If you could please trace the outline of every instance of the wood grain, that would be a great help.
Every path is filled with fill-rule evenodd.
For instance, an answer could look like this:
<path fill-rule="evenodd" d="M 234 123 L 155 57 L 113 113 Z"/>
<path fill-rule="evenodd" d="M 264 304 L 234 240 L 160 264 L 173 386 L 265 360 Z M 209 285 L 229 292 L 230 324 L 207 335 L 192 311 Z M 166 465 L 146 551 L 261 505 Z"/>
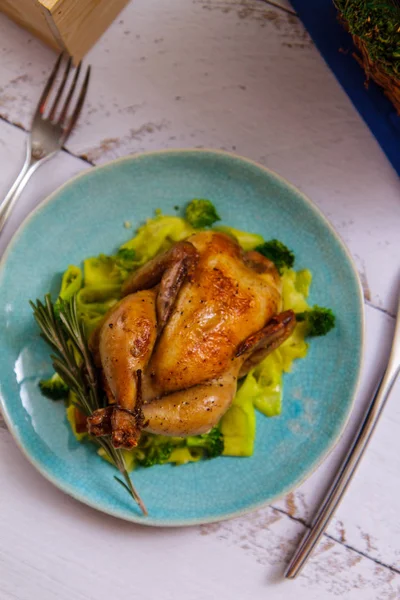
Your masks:
<path fill-rule="evenodd" d="M 0 11 L 2 11 L 12 19 L 19 25 L 29 30 L 40 39 L 51 46 L 57 48 L 58 44 L 55 40 L 52 31 L 43 14 L 40 4 L 37 0 L 20 0 L 16 2 L 13 0 L 0 0 Z"/>
<path fill-rule="evenodd" d="M 114 0 L 111 2 L 108 0 L 59 0 L 56 2 L 47 2 L 49 15 L 58 31 L 64 45 L 70 55 L 74 57 L 75 63 L 78 63 L 97 40 L 106 30 L 129 0 Z"/>
<path fill-rule="evenodd" d="M 47 44 L 54 48 L 65 50 L 74 58 L 75 63 L 79 62 L 89 49 L 105 31 L 129 0 L 74 0 L 20 0 L 16 2 L 9 0 L 0 0 L 0 9 L 16 22 L 36 35 Z"/>

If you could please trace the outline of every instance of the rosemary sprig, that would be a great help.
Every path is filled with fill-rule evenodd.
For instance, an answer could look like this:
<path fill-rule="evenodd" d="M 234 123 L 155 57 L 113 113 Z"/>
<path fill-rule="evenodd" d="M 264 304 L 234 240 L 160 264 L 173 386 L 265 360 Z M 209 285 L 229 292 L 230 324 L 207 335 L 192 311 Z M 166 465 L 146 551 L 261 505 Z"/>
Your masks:
<path fill-rule="evenodd" d="M 77 315 L 76 300 L 75 296 L 68 302 L 61 300 L 57 301 L 57 315 L 49 294 L 46 294 L 44 304 L 39 299 L 35 303 L 30 301 L 35 319 L 41 331 L 41 335 L 55 353 L 51 357 L 54 369 L 60 376 L 75 395 L 77 406 L 83 413 L 89 416 L 97 409 L 104 407 L 106 403 L 98 382 L 97 373 L 87 342 L 83 327 Z M 122 452 L 112 446 L 110 437 L 93 438 L 104 450 L 112 462 L 122 475 L 124 480 L 116 479 L 129 493 L 137 503 L 144 515 L 148 514 L 144 504 L 134 487 L 127 470 Z"/>

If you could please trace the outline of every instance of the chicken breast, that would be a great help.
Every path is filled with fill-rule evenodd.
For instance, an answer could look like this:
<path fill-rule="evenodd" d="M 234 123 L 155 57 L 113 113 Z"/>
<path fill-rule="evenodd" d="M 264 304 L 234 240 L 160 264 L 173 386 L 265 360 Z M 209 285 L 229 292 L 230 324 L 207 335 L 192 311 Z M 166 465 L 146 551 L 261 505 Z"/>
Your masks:
<path fill-rule="evenodd" d="M 240 342 L 259 330 L 279 311 L 281 303 L 280 286 L 280 277 L 273 264 L 259 254 L 257 262 L 247 258 L 235 240 L 225 234 L 210 231 L 196 234 L 188 239 L 199 252 L 199 260 L 192 274 L 182 286 L 172 314 L 163 331 L 151 358 L 148 370 L 157 394 L 164 394 L 187 388 L 219 376 L 230 368 L 230 363 Z"/>

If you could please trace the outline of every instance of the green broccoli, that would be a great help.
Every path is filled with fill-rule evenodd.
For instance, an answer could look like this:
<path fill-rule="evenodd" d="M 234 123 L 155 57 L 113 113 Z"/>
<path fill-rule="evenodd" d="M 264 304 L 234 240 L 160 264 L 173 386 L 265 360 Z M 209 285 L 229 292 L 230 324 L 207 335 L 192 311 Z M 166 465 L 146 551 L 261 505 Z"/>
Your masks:
<path fill-rule="evenodd" d="M 295 256 L 293 252 L 286 247 L 283 243 L 276 239 L 272 239 L 256 247 L 255 250 L 273 262 L 281 274 L 284 267 L 288 268 L 292 268 L 295 260 Z"/>
<path fill-rule="evenodd" d="M 120 248 L 117 253 L 115 258 L 119 261 L 126 261 L 133 262 L 135 258 L 135 251 L 132 249 L 124 248 Z"/>
<path fill-rule="evenodd" d="M 331 309 L 322 307 L 316 305 L 310 310 L 295 314 L 298 322 L 307 321 L 307 336 L 311 337 L 316 336 L 322 336 L 326 334 L 335 327 L 335 316 Z"/>
<path fill-rule="evenodd" d="M 145 467 L 149 467 L 153 466 L 157 464 L 162 464 L 166 463 L 172 452 L 173 446 L 170 442 L 166 442 L 161 444 L 152 444 L 147 447 L 142 449 L 138 449 L 137 454 L 136 452 L 135 462 L 141 466 Z"/>
<path fill-rule="evenodd" d="M 206 199 L 194 199 L 187 205 L 185 215 L 187 221 L 196 229 L 212 226 L 217 221 L 221 220 L 212 202 Z"/>
<path fill-rule="evenodd" d="M 69 391 L 68 387 L 56 372 L 52 377 L 46 380 L 41 380 L 39 383 L 39 387 L 43 395 L 52 400 L 57 400 L 66 399 L 68 395 Z"/>
<path fill-rule="evenodd" d="M 115 259 L 116 266 L 122 270 L 126 270 L 129 271 L 133 269 L 135 265 L 135 261 L 136 255 L 135 250 L 126 248 L 120 248 L 117 253 L 113 258 Z"/>
<path fill-rule="evenodd" d="M 188 448 L 195 448 L 202 449 L 208 458 L 214 458 L 219 456 L 223 454 L 224 448 L 224 441 L 222 433 L 218 427 L 214 427 L 211 431 L 206 434 L 201 435 L 197 436 L 191 436 L 186 439 L 186 444 Z"/>

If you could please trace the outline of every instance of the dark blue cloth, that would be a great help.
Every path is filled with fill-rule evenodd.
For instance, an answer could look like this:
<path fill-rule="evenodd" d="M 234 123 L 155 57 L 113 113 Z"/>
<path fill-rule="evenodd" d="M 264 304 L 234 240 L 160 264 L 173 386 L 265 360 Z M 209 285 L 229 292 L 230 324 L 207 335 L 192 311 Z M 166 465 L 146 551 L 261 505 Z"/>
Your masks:
<path fill-rule="evenodd" d="M 364 85 L 366 77 L 364 72 L 352 55 L 354 47 L 351 37 L 337 21 L 337 12 L 331 0 L 291 0 L 292 4 L 326 62 L 329 66 L 378 141 L 396 171 L 400 176 L 400 118 L 380 87 L 370 81 L 368 89 Z M 339 52 L 340 47 L 348 53 Z"/>

